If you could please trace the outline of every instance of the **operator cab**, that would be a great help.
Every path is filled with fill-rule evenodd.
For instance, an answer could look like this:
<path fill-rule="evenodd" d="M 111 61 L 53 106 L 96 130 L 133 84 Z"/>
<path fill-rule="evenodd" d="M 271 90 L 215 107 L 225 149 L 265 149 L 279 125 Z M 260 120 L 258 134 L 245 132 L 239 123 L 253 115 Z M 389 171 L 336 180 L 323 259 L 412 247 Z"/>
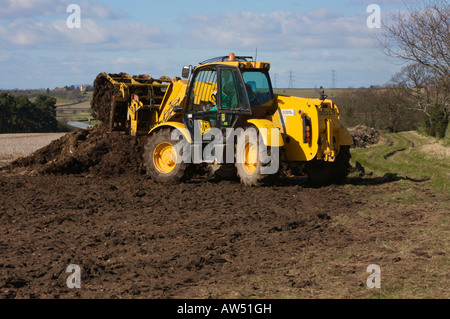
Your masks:
<path fill-rule="evenodd" d="M 187 93 L 187 99 L 185 117 L 185 123 L 191 134 L 201 126 L 202 135 L 210 127 L 220 128 L 225 133 L 226 128 L 234 127 L 239 118 L 244 119 L 250 116 L 262 117 L 273 109 L 273 102 L 274 96 L 268 71 L 270 67 L 268 63 L 250 62 L 253 57 L 236 57 L 232 52 L 229 56 L 219 57 L 201 62 L 199 67 L 184 66 L 182 76 L 191 80 Z"/>
<path fill-rule="evenodd" d="M 252 111 L 242 75 L 237 67 L 230 65 L 213 63 L 202 66 L 196 68 L 192 75 L 189 87 L 187 91 L 187 98 L 185 116 L 184 122 L 192 136 L 199 136 L 200 131 L 202 136 L 212 128 L 219 128 L 224 134 L 227 128 L 232 128 L 240 115 L 251 115 Z"/>

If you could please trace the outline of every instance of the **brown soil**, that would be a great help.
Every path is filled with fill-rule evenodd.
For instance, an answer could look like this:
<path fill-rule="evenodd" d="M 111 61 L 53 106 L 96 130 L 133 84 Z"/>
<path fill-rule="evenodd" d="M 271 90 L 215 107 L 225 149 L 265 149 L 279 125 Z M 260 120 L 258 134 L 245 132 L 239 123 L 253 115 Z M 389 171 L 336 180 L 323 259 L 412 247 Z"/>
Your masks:
<path fill-rule="evenodd" d="M 386 241 L 400 241 L 409 235 L 407 229 L 416 224 L 426 225 L 430 218 L 422 213 L 426 208 L 430 214 L 437 209 L 431 192 L 427 190 L 426 207 L 389 207 L 397 212 L 391 216 L 379 216 L 382 212 L 357 223 L 344 222 L 356 217 L 369 204 L 368 195 L 392 192 L 399 185 L 382 180 L 372 180 L 365 190 L 349 194 L 349 189 L 358 189 L 362 182 L 353 180 L 356 185 L 336 186 L 314 189 L 291 181 L 276 187 L 249 188 L 233 182 L 214 183 L 202 180 L 173 185 L 157 185 L 143 176 L 130 174 L 112 177 L 88 177 L 84 175 L 0 176 L 1 203 L 0 226 L 2 235 L 0 242 L 0 298 L 249 298 L 253 296 L 267 298 L 362 297 L 370 293 L 365 285 L 367 265 L 374 263 L 381 264 L 384 268 L 408 271 L 408 262 L 417 270 L 426 266 L 429 259 L 446 253 L 438 250 L 419 247 L 414 255 L 405 256 L 401 249 L 386 247 Z M 81 266 L 82 289 L 69 289 L 65 283 L 69 275 L 65 270 L 70 263 Z M 420 184 L 413 184 L 413 188 L 420 189 Z"/>
<path fill-rule="evenodd" d="M 111 104 L 113 100 L 114 95 L 119 93 L 118 89 L 105 77 L 99 74 L 94 82 L 94 88 L 93 97 L 91 102 L 92 114 L 94 118 L 100 121 L 105 123 L 109 123 L 110 117 Z"/>
<path fill-rule="evenodd" d="M 93 97 L 91 102 L 92 114 L 94 118 L 104 123 L 109 123 L 110 117 L 111 106 L 115 96 L 122 96 L 118 86 L 111 83 L 104 73 L 100 73 L 94 81 L 94 86 Z M 163 76 L 158 79 L 154 79 L 150 75 L 142 74 L 131 77 L 138 82 L 150 86 L 153 84 L 158 84 L 172 82 L 171 78 L 167 76 Z M 142 87 L 133 87 L 133 85 L 129 85 L 128 90 L 130 94 L 140 92 L 141 94 L 146 91 L 148 96 L 152 91 L 152 97 L 154 93 L 158 96 L 164 95 L 160 88 L 153 88 L 149 91 Z M 107 74 L 122 83 L 129 83 L 129 75 L 125 73 L 120 73 L 118 74 Z M 151 104 L 148 99 L 145 104 Z"/>
<path fill-rule="evenodd" d="M 20 159 L 0 172 L 0 298 L 302 298 L 326 298 L 369 297 L 375 294 L 366 287 L 367 266 L 374 263 L 381 264 L 386 292 L 400 290 L 408 297 L 416 297 L 418 291 L 425 291 L 434 285 L 443 286 L 449 281 L 432 272 L 433 264 L 444 259 L 448 253 L 435 243 L 422 240 L 420 229 L 434 229 L 435 222 L 443 219 L 442 199 L 425 184 L 389 176 L 381 178 L 349 178 L 345 185 L 312 188 L 307 186 L 303 178 L 281 179 L 278 185 L 271 187 L 246 187 L 234 181 L 215 182 L 207 178 L 195 178 L 186 183 L 166 185 L 156 184 L 145 176 L 141 158 L 142 143 L 118 132 L 107 134 L 102 126 L 70 133 L 29 157 Z M 81 289 L 69 289 L 65 283 L 70 274 L 65 270 L 71 263 L 81 266 Z M 383 198 L 397 192 L 410 192 L 420 194 L 420 199 L 412 205 L 398 200 Z M 398 285 L 412 276 L 418 272 L 411 285 Z"/>
<path fill-rule="evenodd" d="M 142 161 L 143 140 L 138 140 L 122 132 L 115 132 L 107 133 L 105 126 L 99 125 L 92 128 L 84 130 L 77 130 L 67 134 L 27 157 L 16 159 L 12 164 L 2 169 L 16 172 L 21 171 L 38 174 L 70 174 L 89 173 L 97 175 L 115 175 L 125 173 L 138 173 L 145 172 Z"/>

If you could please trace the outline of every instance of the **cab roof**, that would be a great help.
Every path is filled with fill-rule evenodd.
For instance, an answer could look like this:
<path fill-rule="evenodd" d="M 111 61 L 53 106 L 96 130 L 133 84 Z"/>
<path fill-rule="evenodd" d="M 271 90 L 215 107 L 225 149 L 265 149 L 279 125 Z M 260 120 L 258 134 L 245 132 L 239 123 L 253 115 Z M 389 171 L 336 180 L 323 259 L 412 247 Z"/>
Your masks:
<path fill-rule="evenodd" d="M 270 70 L 270 63 L 266 62 L 257 62 L 253 60 L 253 57 L 249 56 L 236 56 L 231 52 L 229 56 L 225 56 L 217 57 L 206 60 L 199 63 L 201 67 L 208 64 L 219 64 L 232 65 L 238 67 L 242 69 L 265 69 Z"/>
<path fill-rule="evenodd" d="M 200 65 L 213 63 L 222 62 L 228 62 L 230 57 L 231 56 L 220 56 L 222 57 L 217 57 L 208 59 L 199 63 Z M 253 61 L 253 57 L 249 56 L 235 56 L 235 61 L 242 62 L 244 62 Z"/>

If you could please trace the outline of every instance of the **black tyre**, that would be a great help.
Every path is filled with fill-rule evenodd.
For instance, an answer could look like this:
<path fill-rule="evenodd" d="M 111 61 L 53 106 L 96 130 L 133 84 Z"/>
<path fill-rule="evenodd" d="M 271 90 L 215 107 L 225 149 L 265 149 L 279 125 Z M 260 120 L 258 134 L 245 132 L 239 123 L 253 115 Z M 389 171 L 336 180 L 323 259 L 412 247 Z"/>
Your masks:
<path fill-rule="evenodd" d="M 172 139 L 172 130 L 168 129 L 163 129 L 150 136 L 149 137 L 144 153 L 144 160 L 148 174 L 153 181 L 164 183 L 185 181 L 192 177 L 192 165 L 183 161 L 179 161 L 179 156 L 182 155 L 182 151 L 177 152 L 175 145 L 181 145 L 178 143 L 189 143 L 183 139 L 177 140 Z"/>
<path fill-rule="evenodd" d="M 305 168 L 308 178 L 309 183 L 315 186 L 324 186 L 334 184 L 342 184 L 345 180 L 349 173 L 350 167 L 350 160 L 351 156 L 350 151 L 350 146 L 341 146 L 339 153 L 334 162 L 327 162 L 314 160 L 306 163 Z"/>

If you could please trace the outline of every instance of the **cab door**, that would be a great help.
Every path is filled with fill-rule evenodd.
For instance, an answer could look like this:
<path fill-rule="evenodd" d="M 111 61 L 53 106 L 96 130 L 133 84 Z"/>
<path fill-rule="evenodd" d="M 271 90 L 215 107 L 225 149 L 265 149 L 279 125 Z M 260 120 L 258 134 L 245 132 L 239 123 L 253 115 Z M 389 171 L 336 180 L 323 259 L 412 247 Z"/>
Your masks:
<path fill-rule="evenodd" d="M 227 65 L 213 64 L 197 68 L 193 75 L 187 95 L 187 103 L 185 115 L 185 124 L 192 136 L 202 136 L 212 128 L 219 128 L 224 135 L 227 128 L 232 128 L 239 115 L 244 114 L 251 114 L 250 104 L 241 73 L 237 67 Z"/>

